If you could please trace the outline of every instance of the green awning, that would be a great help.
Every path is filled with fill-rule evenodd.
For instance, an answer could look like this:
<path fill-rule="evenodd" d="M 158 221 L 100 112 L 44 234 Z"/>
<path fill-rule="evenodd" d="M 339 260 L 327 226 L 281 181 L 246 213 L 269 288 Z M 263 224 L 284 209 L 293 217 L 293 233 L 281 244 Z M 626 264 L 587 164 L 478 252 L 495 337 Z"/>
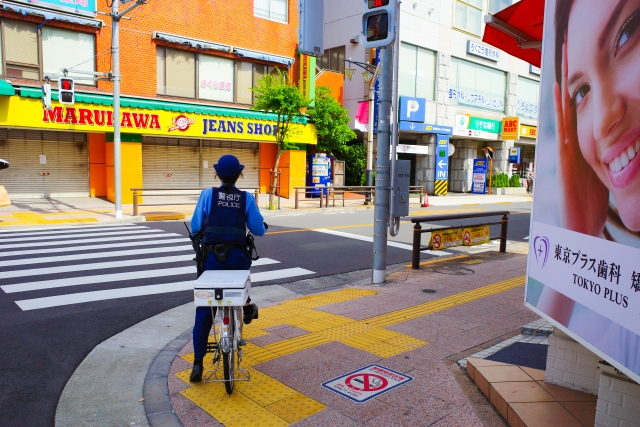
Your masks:
<path fill-rule="evenodd" d="M 199 114 L 208 115 L 240 118 L 258 120 L 277 121 L 277 115 L 270 113 L 265 113 L 244 109 L 230 108 L 183 103 L 127 97 L 120 97 L 120 103 L 121 107 L 135 108 Z M 76 90 L 75 95 L 76 102 L 108 106 L 113 106 L 113 96 L 77 92 Z M 20 87 L 20 95 L 23 97 L 38 98 L 42 98 L 42 92 L 40 88 L 24 87 Z M 307 124 L 308 120 L 306 116 L 296 116 L 293 121 L 294 123 Z M 57 90 L 52 90 L 52 100 L 58 100 L 58 94 Z"/>
<path fill-rule="evenodd" d="M 8 82 L 4 80 L 0 80 L 0 95 L 10 96 L 14 96 L 15 94 L 15 90 L 12 85 Z"/>

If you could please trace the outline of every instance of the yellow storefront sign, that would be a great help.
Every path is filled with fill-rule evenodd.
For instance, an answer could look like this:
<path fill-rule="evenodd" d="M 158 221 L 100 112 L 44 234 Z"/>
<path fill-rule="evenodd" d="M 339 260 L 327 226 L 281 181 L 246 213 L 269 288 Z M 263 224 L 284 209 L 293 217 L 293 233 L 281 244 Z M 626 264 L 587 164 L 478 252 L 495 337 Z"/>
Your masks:
<path fill-rule="evenodd" d="M 126 133 L 159 136 L 242 140 L 275 143 L 276 123 L 272 121 L 247 118 L 185 113 L 122 107 L 120 120 L 121 132 Z M 54 102 L 52 110 L 43 110 L 40 100 L 15 96 L 0 98 L 0 126 L 91 132 L 112 132 L 114 119 L 112 108 L 100 105 L 77 103 L 72 106 L 64 106 Z M 317 140 L 315 126 L 311 124 L 302 124 L 292 123 L 289 143 L 316 144 Z"/>
<path fill-rule="evenodd" d="M 530 138 L 537 138 L 537 127 L 525 125 L 521 125 L 520 128 L 520 135 L 521 137 Z"/>
<path fill-rule="evenodd" d="M 445 249 L 456 246 L 462 246 L 463 242 L 463 228 L 457 228 L 455 229 L 449 229 L 438 231 L 434 231 L 431 235 L 430 246 L 435 250 Z"/>
<path fill-rule="evenodd" d="M 489 225 L 482 225 L 484 226 L 469 227 L 463 229 L 463 246 L 471 246 L 485 244 L 490 241 L 490 235 L 489 233 L 490 229 Z"/>
<path fill-rule="evenodd" d="M 502 120 L 502 135 L 503 139 L 517 138 L 519 129 L 519 117 L 507 117 Z"/>

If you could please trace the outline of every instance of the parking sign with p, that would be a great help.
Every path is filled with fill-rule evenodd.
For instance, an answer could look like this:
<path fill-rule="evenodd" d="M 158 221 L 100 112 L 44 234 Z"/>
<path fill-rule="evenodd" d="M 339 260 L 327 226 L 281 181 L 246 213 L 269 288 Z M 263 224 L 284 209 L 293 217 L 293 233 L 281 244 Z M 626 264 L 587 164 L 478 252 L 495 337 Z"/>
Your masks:
<path fill-rule="evenodd" d="M 426 98 L 417 98 L 404 96 L 400 96 L 400 114 L 399 121 L 406 121 L 422 123 L 426 121 Z"/>

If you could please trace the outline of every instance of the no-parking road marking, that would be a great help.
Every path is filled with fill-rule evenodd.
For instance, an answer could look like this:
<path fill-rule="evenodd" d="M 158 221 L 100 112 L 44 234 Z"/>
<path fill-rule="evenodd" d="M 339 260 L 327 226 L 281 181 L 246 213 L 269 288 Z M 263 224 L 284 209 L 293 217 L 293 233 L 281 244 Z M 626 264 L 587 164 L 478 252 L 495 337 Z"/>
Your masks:
<path fill-rule="evenodd" d="M 322 384 L 322 386 L 340 395 L 358 403 L 362 403 L 407 383 L 414 379 L 410 376 L 400 373 L 379 365 L 374 364 L 359 369 L 328 381 Z"/>

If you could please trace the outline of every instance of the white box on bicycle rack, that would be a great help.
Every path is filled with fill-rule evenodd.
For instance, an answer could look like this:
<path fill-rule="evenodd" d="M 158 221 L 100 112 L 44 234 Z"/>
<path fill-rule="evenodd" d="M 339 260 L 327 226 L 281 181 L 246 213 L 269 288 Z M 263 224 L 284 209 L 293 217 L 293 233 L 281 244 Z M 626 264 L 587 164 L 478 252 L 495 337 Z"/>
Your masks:
<path fill-rule="evenodd" d="M 249 296 L 249 292 L 251 288 L 250 274 L 249 270 L 207 270 L 195 281 L 194 290 L 194 298 L 196 306 L 214 306 L 218 307 L 229 306 L 244 306 Z"/>

